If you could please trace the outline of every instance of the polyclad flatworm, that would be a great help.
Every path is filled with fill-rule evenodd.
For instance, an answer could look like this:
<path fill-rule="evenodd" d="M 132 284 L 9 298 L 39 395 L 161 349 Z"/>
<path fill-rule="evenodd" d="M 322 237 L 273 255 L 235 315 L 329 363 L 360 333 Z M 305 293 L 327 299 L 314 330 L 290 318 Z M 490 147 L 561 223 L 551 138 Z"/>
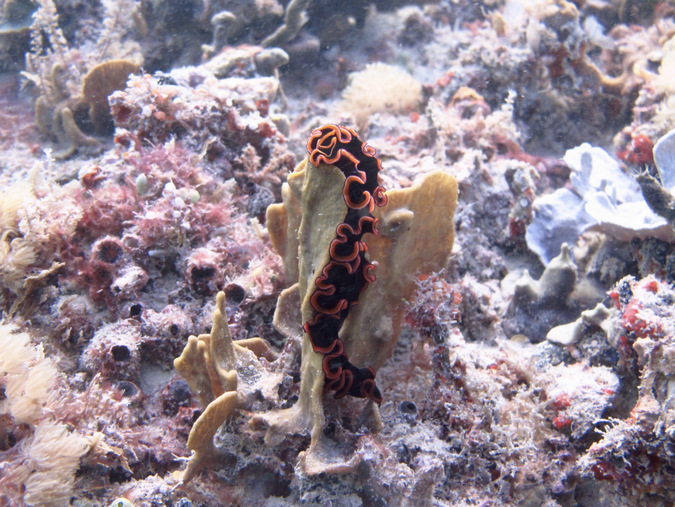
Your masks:
<path fill-rule="evenodd" d="M 325 377 L 325 389 L 335 391 L 335 398 L 341 398 L 347 395 L 371 399 L 380 405 L 382 396 L 375 382 L 375 371 L 370 367 L 358 368 L 350 362 L 338 334 L 353 305 L 357 304 L 361 292 L 375 279 L 371 272 L 374 266 L 366 259 L 367 245 L 361 240 L 365 233 L 378 234 L 377 225 L 378 219 L 371 214 L 376 206 L 384 206 L 387 202 L 384 188 L 378 184 L 378 174 L 381 169 L 381 162 L 375 155 L 375 150 L 359 139 L 356 133 L 348 127 L 328 125 L 313 131 L 308 142 L 309 162 L 318 168 L 322 163 L 335 166 L 344 174 L 345 180 L 342 193 L 347 209 L 344 219 L 336 228 L 335 238 L 331 242 L 329 248 L 329 260 L 317 278 L 310 299 L 311 304 L 316 313 L 303 327 L 308 334 L 314 351 L 323 355 L 323 369 Z"/>

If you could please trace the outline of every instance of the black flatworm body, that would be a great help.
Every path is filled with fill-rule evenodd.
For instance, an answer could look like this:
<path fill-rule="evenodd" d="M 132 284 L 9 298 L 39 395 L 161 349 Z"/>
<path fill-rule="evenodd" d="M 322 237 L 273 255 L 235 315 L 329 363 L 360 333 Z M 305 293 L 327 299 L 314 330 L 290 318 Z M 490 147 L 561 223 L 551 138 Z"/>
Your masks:
<path fill-rule="evenodd" d="M 336 228 L 336 234 L 329 247 L 329 261 L 316 279 L 310 302 L 316 313 L 313 319 L 305 323 L 303 327 L 308 334 L 314 351 L 324 355 L 323 368 L 325 379 L 325 389 L 335 391 L 335 398 L 341 398 L 347 395 L 371 399 L 380 405 L 382 399 L 381 394 L 375 383 L 375 371 L 370 367 L 358 368 L 349 361 L 338 334 L 352 306 L 356 305 L 362 291 L 375 280 L 371 272 L 373 266 L 366 257 L 367 245 L 361 240 L 365 233 L 377 234 L 377 219 L 371 214 L 376 206 L 384 206 L 387 201 L 384 189 L 378 183 L 378 174 L 381 169 L 381 162 L 375 155 L 375 150 L 360 140 L 353 130 L 344 126 L 327 125 L 312 132 L 307 146 L 310 163 L 317 167 L 323 163 L 335 166 L 346 176 L 342 194 L 347 207 L 345 218 Z"/>

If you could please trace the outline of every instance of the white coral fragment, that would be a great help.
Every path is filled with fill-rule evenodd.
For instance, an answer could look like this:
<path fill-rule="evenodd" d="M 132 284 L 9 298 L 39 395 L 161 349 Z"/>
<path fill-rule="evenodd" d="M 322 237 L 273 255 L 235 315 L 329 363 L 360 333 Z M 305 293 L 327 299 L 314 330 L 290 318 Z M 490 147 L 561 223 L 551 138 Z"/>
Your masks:
<path fill-rule="evenodd" d="M 672 193 L 675 192 L 675 130 L 672 130 L 658 140 L 653 150 L 654 160 L 662 185 Z"/>
<path fill-rule="evenodd" d="M 580 317 L 575 321 L 552 328 L 548 333 L 546 337 L 549 341 L 565 346 L 577 343 L 583 336 L 587 329 L 596 326 L 601 326 L 607 335 L 609 331 L 606 321 L 608 317 L 612 314 L 612 310 L 605 307 L 603 303 L 599 303 L 591 310 L 586 310 L 582 312 Z"/>

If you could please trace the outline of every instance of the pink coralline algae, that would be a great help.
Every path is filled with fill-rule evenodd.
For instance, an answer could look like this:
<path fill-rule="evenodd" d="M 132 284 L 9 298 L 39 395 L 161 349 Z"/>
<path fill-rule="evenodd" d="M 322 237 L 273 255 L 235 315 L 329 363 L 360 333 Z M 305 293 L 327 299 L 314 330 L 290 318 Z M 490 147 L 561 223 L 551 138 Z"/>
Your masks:
<path fill-rule="evenodd" d="M 2 309 L 16 313 L 16 319 L 27 319 L 42 343 L 34 349 L 37 358 L 46 351 L 59 365 L 58 381 L 36 424 L 57 420 L 86 446 L 87 457 L 72 465 L 92 484 L 113 484 L 176 470 L 190 424 L 199 415 L 195 399 L 170 372 L 171 363 L 183 346 L 187 336 L 207 326 L 212 313 L 211 295 L 220 290 L 228 292 L 227 313 L 235 335 L 242 337 L 271 328 L 272 296 L 279 290 L 281 265 L 270 244 L 259 211 L 266 201 L 275 199 L 272 189 L 295 160 L 271 120 L 263 120 L 260 111 L 267 114 L 264 104 L 253 99 L 246 113 L 251 89 L 242 81 L 238 99 L 224 106 L 234 89 L 221 90 L 220 103 L 203 88 L 179 107 L 180 100 L 151 116 L 151 126 L 130 114 L 125 129 L 118 129 L 115 146 L 65 177 L 66 184 L 42 184 L 37 170 L 52 174 L 54 160 L 39 163 L 16 204 L 18 210 L 3 216 L 3 227 L 11 227 L 9 238 L 25 248 L 27 263 L 15 265 L 16 290 L 2 289 Z M 0 417 L 6 463 L 16 464 L 30 449 L 34 430 L 22 427 L 3 411 Z M 23 478 L 0 466 L 0 485 L 12 483 L 9 499 L 20 499 Z M 217 111 L 221 104 L 227 113 L 211 131 L 204 123 L 203 106 Z M 214 152 L 201 151 L 210 142 L 226 142 Z M 6 393 L 7 373 L 0 370 L 0 388 Z M 137 87 L 127 91 L 141 104 Z M 192 87 L 172 87 L 192 94 Z M 273 97 L 262 92 L 261 100 L 271 101 Z M 275 84 L 264 82 L 264 91 Z M 154 96 L 148 87 L 146 100 Z"/>
<path fill-rule="evenodd" d="M 279 183 L 284 174 L 293 168 L 296 160 L 282 149 L 285 139 L 265 105 L 271 103 L 278 92 L 278 82 L 272 78 L 218 80 L 203 68 L 184 68 L 173 74 L 176 84 L 166 83 L 156 77 L 145 75 L 132 78 L 127 89 L 111 96 L 111 108 L 116 124 L 126 130 L 118 131 L 117 138 L 119 142 L 163 144 L 173 138 L 180 139 L 184 146 L 201 154 L 210 165 L 228 175 L 244 174 L 257 183 Z"/>

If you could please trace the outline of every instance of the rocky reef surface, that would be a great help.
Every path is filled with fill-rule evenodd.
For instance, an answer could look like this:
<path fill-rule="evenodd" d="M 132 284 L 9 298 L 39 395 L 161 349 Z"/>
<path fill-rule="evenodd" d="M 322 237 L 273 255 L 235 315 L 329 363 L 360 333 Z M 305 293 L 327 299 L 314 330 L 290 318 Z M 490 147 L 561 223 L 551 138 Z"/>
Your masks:
<path fill-rule="evenodd" d="M 473 505 L 580 506 L 673 505 L 675 485 L 675 193 L 675 5 L 671 2 L 617 0 L 439 1 L 213 0 L 157 1 L 6 0 L 0 17 L 0 505 L 175 505 Z M 330 124 L 352 128 L 369 145 L 319 164 L 306 150 L 313 131 Z M 365 195 L 347 191 L 345 173 L 375 154 L 382 164 Z M 339 321 L 339 338 L 323 351 L 308 335 L 318 316 Z M 332 377 L 336 355 L 358 368 L 360 391 Z M 378 234 L 353 232 L 372 219 Z M 335 281 L 340 268 L 358 290 Z M 350 298 L 331 300 L 335 286 L 349 292 Z M 321 306 L 316 297 L 327 297 L 337 308 Z M 351 256 L 334 241 L 356 248 Z M 381 400 L 370 387 L 375 376 Z"/>

